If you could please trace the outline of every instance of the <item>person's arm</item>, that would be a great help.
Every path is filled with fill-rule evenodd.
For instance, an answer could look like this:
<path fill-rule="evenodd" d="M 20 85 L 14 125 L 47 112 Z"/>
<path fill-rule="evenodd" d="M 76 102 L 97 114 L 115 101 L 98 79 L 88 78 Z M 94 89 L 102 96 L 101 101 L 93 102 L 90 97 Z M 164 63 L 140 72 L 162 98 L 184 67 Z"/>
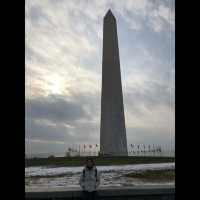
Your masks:
<path fill-rule="evenodd" d="M 82 171 L 80 178 L 79 183 L 82 188 L 83 190 L 85 186 L 85 184 L 83 174 L 83 173 Z"/>
<path fill-rule="evenodd" d="M 96 188 L 99 187 L 100 183 L 100 174 L 97 170 L 97 177 L 96 184 Z"/>

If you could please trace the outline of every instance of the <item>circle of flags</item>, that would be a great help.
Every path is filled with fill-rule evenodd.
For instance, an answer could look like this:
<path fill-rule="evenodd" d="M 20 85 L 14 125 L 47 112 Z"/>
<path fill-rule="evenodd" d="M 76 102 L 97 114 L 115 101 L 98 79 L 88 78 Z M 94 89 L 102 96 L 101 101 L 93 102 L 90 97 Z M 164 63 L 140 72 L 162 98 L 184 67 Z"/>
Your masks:
<path fill-rule="evenodd" d="M 162 151 L 162 149 L 160 145 L 150 144 L 129 144 L 128 147 L 128 155 L 131 156 L 152 156 L 161 155 Z M 71 145 L 71 146 L 67 148 L 66 153 L 67 156 L 97 156 L 99 155 L 100 145 L 98 144 L 79 144 L 75 145 Z"/>

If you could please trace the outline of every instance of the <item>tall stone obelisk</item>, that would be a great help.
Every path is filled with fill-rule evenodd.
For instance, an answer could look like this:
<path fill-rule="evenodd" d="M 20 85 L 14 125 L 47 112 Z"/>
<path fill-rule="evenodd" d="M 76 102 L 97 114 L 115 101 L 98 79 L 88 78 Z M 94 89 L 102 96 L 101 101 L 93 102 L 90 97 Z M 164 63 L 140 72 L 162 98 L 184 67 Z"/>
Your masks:
<path fill-rule="evenodd" d="M 117 28 L 116 20 L 110 9 L 106 14 L 104 18 L 103 33 L 103 50 L 102 73 L 102 85 L 101 108 L 101 116 L 100 139 L 100 151 L 101 155 L 122 156 L 128 156 L 127 147 L 127 143 L 125 123 L 124 111 L 122 90 L 121 79 L 120 64 L 118 44 Z"/>

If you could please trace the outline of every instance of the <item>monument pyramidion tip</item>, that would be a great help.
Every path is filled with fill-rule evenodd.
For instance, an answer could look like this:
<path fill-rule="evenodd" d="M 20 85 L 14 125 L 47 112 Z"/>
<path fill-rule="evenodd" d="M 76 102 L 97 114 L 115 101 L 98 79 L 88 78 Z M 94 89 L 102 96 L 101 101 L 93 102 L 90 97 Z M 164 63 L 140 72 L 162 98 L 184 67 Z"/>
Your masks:
<path fill-rule="evenodd" d="M 104 18 L 108 18 L 109 17 L 115 18 L 111 10 L 112 9 L 109 9 L 106 14 Z"/>

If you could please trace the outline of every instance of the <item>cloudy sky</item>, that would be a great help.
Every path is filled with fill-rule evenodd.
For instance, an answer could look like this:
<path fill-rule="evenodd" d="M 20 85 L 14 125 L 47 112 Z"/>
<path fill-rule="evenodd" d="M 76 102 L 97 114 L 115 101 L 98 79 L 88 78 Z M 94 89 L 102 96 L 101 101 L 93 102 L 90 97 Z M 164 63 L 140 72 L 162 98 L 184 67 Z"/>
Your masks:
<path fill-rule="evenodd" d="M 26 70 L 25 74 L 26 100 L 26 153 L 64 152 L 69 145 L 76 144 L 98 144 L 100 139 L 100 118 L 101 86 L 102 58 L 103 18 L 110 7 L 117 21 L 122 83 L 127 137 L 128 143 L 139 144 L 159 144 L 170 147 L 174 144 L 174 111 L 175 105 L 174 88 L 175 38 L 175 25 L 174 0 L 57 0 L 26 0 L 26 14 L 25 18 L 26 32 L 26 50 L 25 54 Z"/>

